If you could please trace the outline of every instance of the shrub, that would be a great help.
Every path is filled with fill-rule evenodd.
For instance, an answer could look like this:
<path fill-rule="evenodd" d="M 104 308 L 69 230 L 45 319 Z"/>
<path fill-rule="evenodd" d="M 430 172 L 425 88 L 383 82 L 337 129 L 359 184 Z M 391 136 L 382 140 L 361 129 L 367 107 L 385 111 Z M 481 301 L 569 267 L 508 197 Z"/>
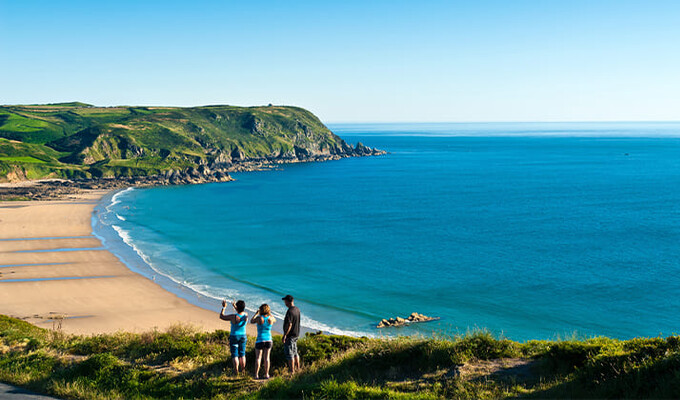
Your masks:
<path fill-rule="evenodd" d="M 83 336 L 71 339 L 66 345 L 73 354 L 82 355 L 88 355 L 108 352 L 113 353 L 120 350 L 123 346 L 133 340 L 136 335 L 121 333 L 116 334 L 106 334 L 90 336 Z"/>
<path fill-rule="evenodd" d="M 26 346 L 26 350 L 32 351 L 36 350 L 44 346 L 44 341 L 38 338 L 33 337 L 29 340 Z"/>
<path fill-rule="evenodd" d="M 24 321 L 2 315 L 0 315 L 0 343 L 10 345 L 35 338 L 44 340 L 47 336 L 47 332 L 43 329 L 39 328 Z"/>
<path fill-rule="evenodd" d="M 312 363 L 321 360 L 328 359 L 334 355 L 348 350 L 357 346 L 358 344 L 366 342 L 366 339 L 355 338 L 346 336 L 332 335 L 318 334 L 308 334 L 303 338 L 299 340 L 298 344 L 301 357 L 308 363 Z"/>
<path fill-rule="evenodd" d="M 518 343 L 505 339 L 495 339 L 491 333 L 487 331 L 479 331 L 461 339 L 456 345 L 457 351 L 475 358 L 484 360 L 508 357 L 517 357 L 520 353 Z"/>
<path fill-rule="evenodd" d="M 554 372 L 559 373 L 569 373 L 578 368 L 582 367 L 588 359 L 599 353 L 602 345 L 585 342 L 573 341 L 565 341 L 563 342 L 558 342 L 549 347 L 547 354 L 548 368 Z"/>
<path fill-rule="evenodd" d="M 59 364 L 58 360 L 41 349 L 37 351 L 28 353 L 20 352 L 12 352 L 5 355 L 0 358 L 0 380 L 10 381 L 16 384 L 24 384 L 36 380 L 46 379 L 55 369 Z"/>

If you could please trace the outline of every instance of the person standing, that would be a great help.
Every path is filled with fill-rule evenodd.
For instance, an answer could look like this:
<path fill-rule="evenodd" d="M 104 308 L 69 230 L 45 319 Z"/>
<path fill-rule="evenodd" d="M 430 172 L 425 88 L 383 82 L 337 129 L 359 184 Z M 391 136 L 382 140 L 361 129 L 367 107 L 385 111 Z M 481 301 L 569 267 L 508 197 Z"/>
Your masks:
<path fill-rule="evenodd" d="M 257 336 L 255 346 L 256 357 L 255 360 L 256 364 L 255 375 L 255 379 L 259 379 L 260 366 L 262 365 L 265 373 L 264 378 L 269 380 L 270 352 L 273 346 L 271 329 L 276 320 L 271 314 L 270 307 L 266 304 L 262 304 L 250 322 L 253 324 L 257 324 Z"/>
<path fill-rule="evenodd" d="M 231 322 L 231 327 L 229 339 L 230 349 L 233 362 L 233 366 L 236 373 L 245 372 L 246 366 L 246 356 L 245 358 L 247 340 L 246 331 L 246 325 L 248 316 L 245 312 L 245 301 L 239 300 L 235 303 L 231 303 L 236 313 L 234 314 L 225 315 L 225 311 L 227 306 L 227 300 L 222 300 L 222 309 L 220 313 L 220 319 Z"/>
<path fill-rule="evenodd" d="M 290 373 L 294 373 L 300 369 L 300 360 L 297 348 L 297 340 L 299 336 L 300 324 L 300 309 L 294 305 L 294 299 L 292 295 L 287 295 L 282 298 L 288 310 L 285 316 L 283 326 L 283 337 L 284 351 Z"/>

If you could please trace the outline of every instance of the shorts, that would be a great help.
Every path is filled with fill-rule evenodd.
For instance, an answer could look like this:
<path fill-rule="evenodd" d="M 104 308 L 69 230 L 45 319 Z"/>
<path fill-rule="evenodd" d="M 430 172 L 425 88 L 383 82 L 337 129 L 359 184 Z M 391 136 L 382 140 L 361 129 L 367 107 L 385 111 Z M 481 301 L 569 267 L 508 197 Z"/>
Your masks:
<path fill-rule="evenodd" d="M 231 354 L 232 358 L 245 357 L 246 349 L 247 338 L 244 334 L 239 336 L 229 336 L 229 341 Z"/>
<path fill-rule="evenodd" d="M 267 349 L 271 349 L 273 346 L 273 342 L 271 341 L 264 341 L 260 342 L 257 342 L 255 345 L 255 349 L 260 350 Z"/>
<path fill-rule="evenodd" d="M 288 338 L 284 344 L 284 350 L 285 356 L 287 360 L 292 360 L 296 357 L 298 356 L 297 341 L 298 337 L 293 337 L 295 338 Z"/>

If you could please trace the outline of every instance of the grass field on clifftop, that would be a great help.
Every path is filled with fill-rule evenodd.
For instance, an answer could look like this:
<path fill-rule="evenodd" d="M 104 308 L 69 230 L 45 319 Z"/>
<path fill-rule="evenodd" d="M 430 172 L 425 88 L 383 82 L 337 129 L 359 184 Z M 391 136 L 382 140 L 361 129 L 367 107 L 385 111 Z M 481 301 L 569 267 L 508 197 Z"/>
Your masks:
<path fill-rule="evenodd" d="M 228 332 L 198 333 L 187 327 L 174 327 L 167 331 L 138 334 L 123 333 L 90 337 L 65 335 L 57 331 L 47 331 L 16 319 L 0 316 L 0 380 L 64 398 L 80 399 L 223 398 L 297 398 L 320 399 L 353 398 L 393 399 L 496 398 L 677 398 L 680 393 L 680 337 L 636 339 L 624 341 L 602 338 L 582 340 L 517 342 L 495 338 L 484 331 L 453 339 L 417 338 L 375 339 L 322 335 L 308 335 L 298 341 L 304 370 L 293 377 L 285 373 L 281 337 L 275 337 L 272 355 L 272 380 L 263 381 L 232 374 L 228 354 Z M 252 337 L 248 345 L 247 359 L 252 372 L 254 353 Z"/>

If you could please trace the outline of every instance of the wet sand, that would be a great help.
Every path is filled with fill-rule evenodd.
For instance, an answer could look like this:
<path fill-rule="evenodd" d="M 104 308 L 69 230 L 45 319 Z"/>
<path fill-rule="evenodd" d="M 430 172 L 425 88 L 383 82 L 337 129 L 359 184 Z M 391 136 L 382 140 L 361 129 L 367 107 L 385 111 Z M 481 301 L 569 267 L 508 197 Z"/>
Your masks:
<path fill-rule="evenodd" d="M 139 332 L 156 329 L 163 330 L 178 323 L 189 324 L 202 330 L 229 329 L 229 323 L 219 319 L 218 311 L 209 311 L 194 305 L 161 288 L 158 284 L 130 270 L 111 253 L 104 249 L 100 241 L 92 235 L 91 219 L 93 210 L 99 200 L 108 191 L 87 191 L 62 200 L 48 201 L 18 201 L 0 202 L 0 314 L 8 315 L 48 329 L 61 329 L 66 333 L 89 334 L 108 333 L 120 331 Z M 255 335 L 255 326 L 248 324 L 249 334 Z"/>

